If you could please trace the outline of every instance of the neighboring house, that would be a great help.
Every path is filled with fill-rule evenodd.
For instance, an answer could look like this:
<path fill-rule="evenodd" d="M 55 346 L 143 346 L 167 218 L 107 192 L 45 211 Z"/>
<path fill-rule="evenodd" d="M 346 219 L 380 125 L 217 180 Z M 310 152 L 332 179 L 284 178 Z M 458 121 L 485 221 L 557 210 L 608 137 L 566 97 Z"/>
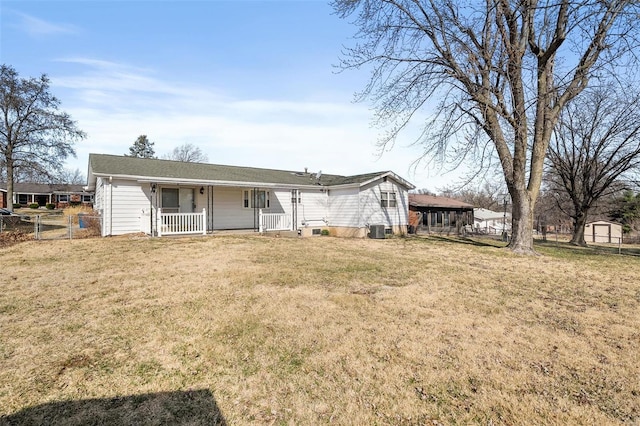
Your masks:
<path fill-rule="evenodd" d="M 14 206 L 27 206 L 31 204 L 37 204 L 44 207 L 48 204 L 54 204 L 56 208 L 64 208 L 72 204 L 77 204 L 92 205 L 93 201 L 93 192 L 87 192 L 82 185 L 28 183 L 18 182 L 14 184 L 12 197 Z M 7 194 L 7 187 L 6 183 L 0 182 L 0 190 Z"/>
<path fill-rule="evenodd" d="M 97 154 L 89 154 L 88 189 L 96 192 L 94 208 L 100 215 L 103 236 L 142 232 L 153 235 L 188 233 L 203 233 L 221 230 L 240 229 L 297 231 L 302 236 L 318 234 L 327 229 L 334 236 L 366 237 L 370 225 L 381 225 L 385 233 L 405 233 L 408 225 L 408 191 L 415 186 L 390 171 L 351 176 L 344 176 L 243 167 Z"/>
<path fill-rule="evenodd" d="M 474 229 L 476 232 L 490 234 L 502 234 L 503 231 L 510 232 L 511 228 L 511 213 L 507 212 L 497 212 L 482 208 L 474 209 Z"/>
<path fill-rule="evenodd" d="M 6 208 L 8 203 L 7 190 L 2 188 L 0 188 L 0 208 Z"/>
<path fill-rule="evenodd" d="M 430 233 L 435 232 L 441 233 L 443 232 L 450 233 L 454 232 L 459 234 L 466 230 L 468 225 L 473 224 L 474 213 L 474 209 L 472 205 L 461 201 L 445 197 L 421 194 L 409 194 L 410 224 L 415 227 L 416 232 L 422 230 Z"/>
<path fill-rule="evenodd" d="M 620 243 L 622 240 L 623 233 L 621 224 L 602 220 L 586 223 L 584 233 L 585 242 L 608 243 Z"/>

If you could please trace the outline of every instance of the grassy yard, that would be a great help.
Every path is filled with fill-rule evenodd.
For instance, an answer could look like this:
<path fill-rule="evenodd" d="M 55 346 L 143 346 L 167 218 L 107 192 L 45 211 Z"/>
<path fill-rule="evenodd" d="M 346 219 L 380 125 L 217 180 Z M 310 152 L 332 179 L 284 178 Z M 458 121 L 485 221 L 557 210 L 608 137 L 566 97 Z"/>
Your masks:
<path fill-rule="evenodd" d="M 428 238 L 357 240 L 331 238 L 287 239 L 248 235 L 182 239 L 153 239 L 141 237 L 27 242 L 0 250 L 0 424 L 326 424 L 640 424 L 640 259 L 548 245 L 539 246 L 542 257 L 517 257 L 489 243 Z"/>

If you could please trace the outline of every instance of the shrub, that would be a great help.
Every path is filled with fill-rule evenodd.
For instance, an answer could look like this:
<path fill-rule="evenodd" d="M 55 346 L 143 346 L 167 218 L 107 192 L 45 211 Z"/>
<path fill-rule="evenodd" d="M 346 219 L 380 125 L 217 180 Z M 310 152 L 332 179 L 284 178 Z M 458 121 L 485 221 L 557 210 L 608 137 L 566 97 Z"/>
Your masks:
<path fill-rule="evenodd" d="M 47 203 L 46 205 L 46 209 L 51 210 L 55 209 L 55 204 L 51 203 Z"/>
<path fill-rule="evenodd" d="M 87 236 L 101 236 L 101 223 L 100 218 L 97 214 L 93 216 L 88 216 L 83 217 L 83 223 L 84 221 Z"/>
<path fill-rule="evenodd" d="M 27 206 L 31 209 L 38 209 L 40 207 L 38 203 L 32 203 Z"/>
<path fill-rule="evenodd" d="M 330 233 L 328 229 L 324 229 L 321 231 L 321 235 L 325 236 L 329 236 L 330 234 Z"/>

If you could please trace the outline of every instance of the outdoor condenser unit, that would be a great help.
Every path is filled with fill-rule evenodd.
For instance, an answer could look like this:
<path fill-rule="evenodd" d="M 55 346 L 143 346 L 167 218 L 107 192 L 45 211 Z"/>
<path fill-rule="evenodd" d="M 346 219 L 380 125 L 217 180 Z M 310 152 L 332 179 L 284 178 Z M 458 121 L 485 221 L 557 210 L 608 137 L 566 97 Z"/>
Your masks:
<path fill-rule="evenodd" d="M 373 239 L 384 239 L 385 237 L 385 226 L 383 225 L 370 225 L 369 230 L 369 237 Z"/>

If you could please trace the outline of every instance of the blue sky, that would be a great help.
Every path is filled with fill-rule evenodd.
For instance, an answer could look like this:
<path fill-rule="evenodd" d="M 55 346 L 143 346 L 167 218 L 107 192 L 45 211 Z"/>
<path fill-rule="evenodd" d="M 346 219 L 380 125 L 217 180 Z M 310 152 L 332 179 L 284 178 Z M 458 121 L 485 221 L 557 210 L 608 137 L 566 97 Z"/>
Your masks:
<path fill-rule="evenodd" d="M 0 7 L 0 62 L 11 65 L 24 77 L 48 74 L 51 79 L 51 90 L 89 138 L 76 144 L 77 158 L 67 160 L 67 167 L 86 173 L 88 153 L 125 154 L 138 136 L 145 133 L 155 145 L 156 156 L 167 154 L 175 147 L 188 142 L 202 148 L 212 163 L 294 170 L 308 169 L 333 174 L 352 174 L 391 169 L 419 187 L 433 190 L 455 183 L 455 174 L 441 174 L 438 170 L 410 167 L 421 151 L 407 134 L 392 149 L 379 155 L 375 142 L 381 130 L 371 127 L 372 112 L 368 103 L 353 103 L 353 93 L 363 88 L 369 78 L 366 70 L 337 73 L 335 68 L 343 45 L 351 45 L 355 27 L 334 15 L 327 1 L 242 1 L 90 1 L 56 1 L 2 0 Z"/>

